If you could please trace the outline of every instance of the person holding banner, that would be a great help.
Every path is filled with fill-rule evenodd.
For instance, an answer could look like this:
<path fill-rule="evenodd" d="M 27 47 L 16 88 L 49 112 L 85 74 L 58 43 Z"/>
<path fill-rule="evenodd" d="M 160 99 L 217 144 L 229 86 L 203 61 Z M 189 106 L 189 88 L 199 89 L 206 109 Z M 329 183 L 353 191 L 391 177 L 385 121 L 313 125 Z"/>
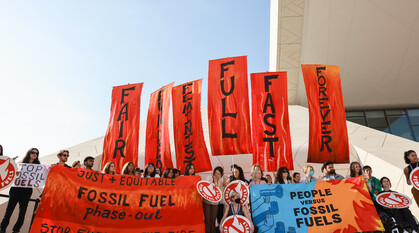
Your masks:
<path fill-rule="evenodd" d="M 166 168 L 164 172 L 163 173 L 163 178 L 174 178 L 173 175 L 174 177 L 174 173 L 172 168 Z"/>
<path fill-rule="evenodd" d="M 419 229 L 419 227 L 414 218 L 411 212 L 408 207 L 406 208 L 399 208 L 401 209 L 393 208 L 387 208 L 383 207 L 382 212 L 384 212 L 387 216 L 391 217 L 395 217 L 394 218 L 397 224 L 397 226 L 402 228 L 407 222 L 408 228 L 412 230 L 411 232 L 417 232 Z M 391 190 L 391 183 L 388 177 L 383 177 L 380 179 L 380 183 L 384 190 L 379 193 L 388 192 L 395 192 Z"/>
<path fill-rule="evenodd" d="M 155 167 L 153 163 L 148 163 L 145 168 L 144 171 L 144 177 L 160 177 L 156 172 Z"/>
<path fill-rule="evenodd" d="M 122 170 L 121 173 L 123 175 L 130 175 L 134 176 L 135 175 L 134 173 L 135 167 L 134 163 L 130 161 L 131 162 L 128 162 L 124 165 Z"/>
<path fill-rule="evenodd" d="M 72 167 L 72 168 L 76 168 L 77 170 L 77 168 L 81 168 L 81 162 L 78 160 L 77 160 L 73 162 Z"/>
<path fill-rule="evenodd" d="M 404 169 L 404 173 L 406 177 L 407 183 L 408 185 L 412 185 L 411 181 L 410 180 L 410 174 L 414 169 L 418 167 L 419 161 L 418 163 L 418 158 L 416 152 L 412 150 L 411 150 L 404 152 L 404 159 L 406 164 L 410 164 L 405 168 Z M 416 202 L 419 207 L 419 190 L 418 190 L 414 187 L 412 187 L 411 191 Z"/>
<path fill-rule="evenodd" d="M 4 217 L 0 225 L 0 233 L 5 233 L 11 217 L 14 210 L 18 202 L 19 204 L 19 212 L 18 219 L 13 228 L 13 233 L 19 232 L 24 222 L 26 212 L 30 198 L 32 194 L 32 188 L 26 187 L 11 187 L 9 193 L 9 200 Z M 28 150 L 25 156 L 21 162 L 22 163 L 40 164 L 39 158 L 39 150 L 36 148 L 32 148 Z"/>
<path fill-rule="evenodd" d="M 216 219 L 217 219 L 219 211 L 219 208 L 223 208 L 224 204 L 211 202 L 204 199 L 203 200 L 203 205 L 205 224 L 205 233 L 211 233 L 215 232 Z M 225 185 L 226 187 L 225 182 L 223 178 L 223 168 L 219 166 L 218 166 L 214 168 L 212 175 L 207 178 L 208 181 L 212 183 L 217 187 L 219 188 L 221 192 L 223 192 Z M 221 219 L 220 217 L 219 222 Z M 221 201 L 224 202 L 224 200 Z"/>
<path fill-rule="evenodd" d="M 362 168 L 359 162 L 355 161 L 350 164 L 350 175 L 349 175 L 345 178 L 350 178 L 362 175 L 363 174 L 362 172 Z"/>
<path fill-rule="evenodd" d="M 290 175 L 290 172 L 287 167 L 284 166 L 279 168 L 276 175 L 276 179 L 275 184 L 292 184 L 292 179 Z"/>
<path fill-rule="evenodd" d="M 324 168 L 325 169 L 326 175 L 325 174 L 322 178 L 323 181 L 336 180 L 341 180 L 345 178 L 341 175 L 336 173 L 334 168 L 334 164 L 330 161 L 326 161 L 323 165 L 322 170 L 322 172 Z"/>
<path fill-rule="evenodd" d="M 94 164 L 94 158 L 91 156 L 89 156 L 85 158 L 84 161 L 84 165 L 85 169 L 92 170 L 92 168 Z"/>
<path fill-rule="evenodd" d="M 195 166 L 191 163 L 187 164 L 187 165 L 185 169 L 184 176 L 185 176 L 195 175 Z"/>
<path fill-rule="evenodd" d="M 236 180 L 240 180 L 244 182 L 247 185 L 249 182 L 245 178 L 243 170 L 240 166 L 236 165 L 235 165 L 233 169 L 233 173 L 229 178 L 227 181 L 227 184 L 231 182 Z"/>
<path fill-rule="evenodd" d="M 226 218 L 233 215 L 239 215 L 243 216 L 247 218 L 251 224 L 251 233 L 255 232 L 254 231 L 254 227 L 250 213 L 247 207 L 245 206 L 243 207 L 240 203 L 241 195 L 237 192 L 233 191 L 230 193 L 230 197 L 233 202 L 228 208 L 225 208 L 224 214 L 221 223 L 223 223 Z M 220 224 L 220 232 L 222 232 L 222 224 Z"/>
<path fill-rule="evenodd" d="M 310 165 L 305 165 L 304 167 L 303 165 L 302 171 L 304 175 L 300 182 L 303 183 L 316 182 L 317 180 L 314 176 L 314 168 Z"/>
<path fill-rule="evenodd" d="M 253 169 L 253 171 L 251 173 L 252 178 L 249 184 L 249 187 L 256 184 L 266 184 L 266 181 L 261 178 L 263 178 L 263 174 L 261 170 L 259 169 Z"/>
<path fill-rule="evenodd" d="M 102 173 L 107 174 L 114 175 L 116 174 L 115 170 L 116 166 L 114 162 L 107 162 L 104 167 L 102 171 Z"/>
<path fill-rule="evenodd" d="M 57 153 L 57 158 L 60 160 L 55 164 L 52 165 L 56 165 L 58 164 L 64 166 L 68 168 L 72 168 L 70 166 L 65 163 L 67 162 L 69 155 L 69 151 L 67 150 L 60 150 L 58 154 Z"/>

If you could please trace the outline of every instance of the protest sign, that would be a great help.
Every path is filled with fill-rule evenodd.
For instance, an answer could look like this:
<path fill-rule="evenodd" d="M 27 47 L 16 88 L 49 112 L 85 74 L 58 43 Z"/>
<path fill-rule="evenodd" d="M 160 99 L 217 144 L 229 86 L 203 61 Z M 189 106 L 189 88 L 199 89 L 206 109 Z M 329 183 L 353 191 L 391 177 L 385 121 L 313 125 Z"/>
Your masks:
<path fill-rule="evenodd" d="M 349 148 L 345 109 L 344 107 L 341 84 L 340 75 L 338 66 L 328 65 L 302 65 L 302 71 L 306 90 L 309 109 L 309 141 L 308 158 L 307 162 L 322 163 L 325 161 L 331 161 L 335 163 L 349 163 Z"/>
<path fill-rule="evenodd" d="M 196 186 L 197 186 L 197 190 L 200 195 L 206 200 L 210 202 L 217 203 L 219 203 L 222 199 L 222 194 L 221 190 L 212 183 L 207 181 L 199 181 Z"/>
<path fill-rule="evenodd" d="M 208 83 L 208 115 L 209 133 L 212 155 L 220 155 L 247 154 L 252 153 L 252 149 L 248 89 L 247 66 L 247 56 L 241 56 L 239 57 L 232 57 L 214 60 L 209 60 Z"/>
<path fill-rule="evenodd" d="M 405 195 L 400 193 L 394 192 L 383 192 L 379 194 L 378 194 L 376 198 L 377 202 L 382 206 L 388 208 L 408 208 L 412 203 L 411 199 Z"/>
<path fill-rule="evenodd" d="M 169 128 L 168 129 L 169 121 L 169 114 L 170 100 L 172 91 L 173 83 L 167 85 L 152 93 L 150 97 L 150 101 L 148 113 L 147 117 L 146 134 L 145 157 L 145 164 L 152 163 L 158 168 L 162 171 L 167 168 L 173 168 L 173 165 L 171 155 L 170 145 Z"/>
<path fill-rule="evenodd" d="M 37 213 L 31 228 L 31 232 L 63 232 L 70 233 L 105 232 L 109 233 L 156 232 L 164 233 L 187 232 L 204 232 L 204 221 L 202 209 L 202 197 L 197 193 L 195 185 L 201 179 L 197 176 L 185 176 L 174 179 L 158 178 L 147 178 L 124 175 L 108 175 L 85 169 L 71 169 L 61 166 L 53 166 L 49 173 L 48 178 Z"/>
<path fill-rule="evenodd" d="M 236 192 L 240 194 L 240 204 L 246 204 L 249 198 L 249 190 L 248 186 L 242 181 L 240 180 L 236 180 L 234 181 L 229 183 L 224 190 L 223 197 L 227 204 L 232 204 L 233 202 L 230 196 L 231 192 Z"/>
<path fill-rule="evenodd" d="M 13 182 L 16 177 L 16 171 L 18 170 L 16 164 L 13 159 L 10 158 L 6 156 L 0 156 L 0 190 L 2 190 L 7 188 L 12 185 Z"/>
<path fill-rule="evenodd" d="M 416 168 L 411 171 L 409 178 L 414 188 L 415 187 L 418 191 L 419 189 L 419 167 Z"/>
<path fill-rule="evenodd" d="M 205 143 L 202 125 L 201 110 L 201 97 L 202 79 L 190 82 L 174 87 L 172 92 L 173 106 L 173 128 L 176 153 L 176 161 L 177 169 L 183 172 L 188 164 L 193 164 L 195 168 L 195 173 L 213 170 L 212 169 L 209 154 Z"/>
<path fill-rule="evenodd" d="M 132 84 L 113 87 L 112 94 L 111 113 L 109 123 L 104 140 L 102 162 L 101 167 L 103 168 L 109 162 L 114 162 L 116 166 L 116 173 L 119 174 L 126 162 L 133 162 L 137 167 L 138 159 L 140 113 L 141 91 L 142 91 L 143 83 L 138 83 L 136 84 Z"/>
<path fill-rule="evenodd" d="M 250 233 L 251 231 L 251 224 L 249 220 L 245 217 L 240 215 L 233 215 L 228 217 L 222 222 L 221 227 L 221 232 L 224 233 Z"/>
<path fill-rule="evenodd" d="M 19 163 L 18 165 L 18 169 L 19 173 L 14 182 L 12 186 L 18 187 L 37 188 L 44 188 L 45 184 L 50 168 L 50 166 L 38 164 L 24 163 Z"/>
<path fill-rule="evenodd" d="M 342 180 L 312 182 L 307 184 L 303 183 L 295 184 L 271 185 L 253 185 L 250 187 L 253 224 L 259 227 L 260 232 L 348 232 L 377 231 L 384 230 L 383 226 L 375 208 L 364 180 L 361 176 Z M 283 229 L 280 231 L 274 230 L 277 229 Z"/>
<path fill-rule="evenodd" d="M 290 170 L 294 170 L 292 154 L 291 140 L 288 109 L 287 86 L 287 72 L 266 72 L 264 73 L 255 73 L 251 74 L 252 111 L 252 126 L 253 148 L 253 164 L 259 164 L 266 171 L 277 171 L 279 167 L 285 166 Z"/>

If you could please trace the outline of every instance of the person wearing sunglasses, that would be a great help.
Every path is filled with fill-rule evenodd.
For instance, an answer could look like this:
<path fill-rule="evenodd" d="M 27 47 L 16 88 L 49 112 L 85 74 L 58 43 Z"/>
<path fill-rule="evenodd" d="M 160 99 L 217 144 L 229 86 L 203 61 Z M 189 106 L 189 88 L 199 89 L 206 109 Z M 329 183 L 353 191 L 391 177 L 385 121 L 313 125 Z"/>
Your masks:
<path fill-rule="evenodd" d="M 72 168 L 70 166 L 65 163 L 67 162 L 69 155 L 69 151 L 67 150 L 60 150 L 58 154 L 57 153 L 57 158 L 60 160 L 55 164 L 52 165 L 56 165 L 58 164 L 64 166 L 68 168 Z"/>
<path fill-rule="evenodd" d="M 32 188 L 22 187 L 11 187 L 9 193 L 9 200 L 4 217 L 0 225 L 0 233 L 5 233 L 11 217 L 14 210 L 18 202 L 19 204 L 19 210 L 18 219 L 13 228 L 12 233 L 19 232 L 24 222 L 26 212 L 30 198 L 32 195 Z M 31 148 L 26 154 L 22 161 L 20 163 L 40 164 L 39 158 L 39 150 L 36 148 Z"/>

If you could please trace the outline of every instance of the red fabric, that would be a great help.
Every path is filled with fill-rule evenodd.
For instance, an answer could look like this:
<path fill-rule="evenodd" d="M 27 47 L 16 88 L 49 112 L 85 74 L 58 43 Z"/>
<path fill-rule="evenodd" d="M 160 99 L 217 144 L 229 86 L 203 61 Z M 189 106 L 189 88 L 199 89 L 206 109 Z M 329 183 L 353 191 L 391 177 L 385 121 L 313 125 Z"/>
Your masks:
<path fill-rule="evenodd" d="M 306 90 L 309 109 L 310 120 L 309 127 L 309 141 L 308 162 L 321 163 L 327 161 L 331 161 L 335 163 L 349 163 L 349 152 L 348 137 L 344 104 L 342 94 L 339 67 L 330 65 L 302 65 L 302 69 Z"/>
<path fill-rule="evenodd" d="M 116 173 L 119 174 L 124 164 L 131 161 L 137 166 L 138 162 L 139 133 L 140 115 L 140 108 L 141 94 L 143 83 L 138 83 L 136 84 L 132 84 L 113 87 L 112 96 L 111 113 L 109 123 L 104 140 L 102 163 L 102 169 L 107 162 L 114 162 L 116 166 Z"/>
<path fill-rule="evenodd" d="M 190 82 L 174 87 L 172 92 L 173 100 L 173 116 L 174 136 L 176 152 L 176 160 L 177 168 L 183 173 L 187 164 L 192 163 L 195 167 L 195 172 L 203 172 L 212 170 L 210 159 L 204 139 L 201 114 L 201 97 L 202 79 Z"/>
<path fill-rule="evenodd" d="M 248 91 L 247 72 L 247 56 L 240 56 L 209 61 L 208 88 L 208 120 L 212 155 L 248 154 L 252 153 L 251 134 Z"/>
<path fill-rule="evenodd" d="M 153 163 L 157 167 L 163 172 L 165 168 L 173 168 L 173 163 L 172 163 L 170 146 L 169 131 L 168 127 L 169 123 L 169 114 L 170 100 L 173 84 L 172 82 L 171 84 L 167 85 L 152 93 L 150 98 L 150 102 L 148 114 L 147 119 L 146 138 L 145 153 L 145 164 L 149 163 Z"/>
<path fill-rule="evenodd" d="M 175 179 L 155 178 L 145 178 L 126 175 L 106 175 L 99 172 L 83 169 L 71 169 L 56 164 L 50 170 L 41 201 L 31 228 L 31 232 L 97 232 L 120 233 L 145 232 L 204 232 L 204 220 L 202 208 L 202 197 L 197 193 L 196 185 L 200 178 L 196 176 L 179 177 Z"/>
<path fill-rule="evenodd" d="M 259 164 L 266 171 L 277 171 L 278 167 L 286 166 L 288 169 L 293 170 L 293 162 L 288 109 L 287 86 L 287 72 L 267 72 L 265 73 L 257 73 L 251 74 L 252 106 L 253 157 L 253 164 Z"/>

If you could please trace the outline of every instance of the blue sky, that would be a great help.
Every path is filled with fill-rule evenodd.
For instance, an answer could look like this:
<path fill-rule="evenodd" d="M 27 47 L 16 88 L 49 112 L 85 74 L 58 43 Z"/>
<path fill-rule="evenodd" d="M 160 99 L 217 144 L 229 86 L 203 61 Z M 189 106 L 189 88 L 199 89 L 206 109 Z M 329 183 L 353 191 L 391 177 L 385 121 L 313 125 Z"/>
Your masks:
<path fill-rule="evenodd" d="M 144 82 L 141 111 L 141 121 L 146 120 L 150 93 L 173 81 L 177 85 L 204 77 L 203 94 L 203 104 L 206 105 L 208 64 L 208 60 L 234 56 L 248 55 L 248 73 L 268 71 L 269 60 L 269 0 L 184 0 L 180 1 L 168 0 L 125 0 L 55 1 L 49 0 L 25 1 L 4 1 L 0 3 L 0 142 L 8 156 L 23 156 L 30 147 L 37 147 L 43 155 L 104 135 L 106 130 L 109 118 L 112 86 L 133 83 Z"/>

